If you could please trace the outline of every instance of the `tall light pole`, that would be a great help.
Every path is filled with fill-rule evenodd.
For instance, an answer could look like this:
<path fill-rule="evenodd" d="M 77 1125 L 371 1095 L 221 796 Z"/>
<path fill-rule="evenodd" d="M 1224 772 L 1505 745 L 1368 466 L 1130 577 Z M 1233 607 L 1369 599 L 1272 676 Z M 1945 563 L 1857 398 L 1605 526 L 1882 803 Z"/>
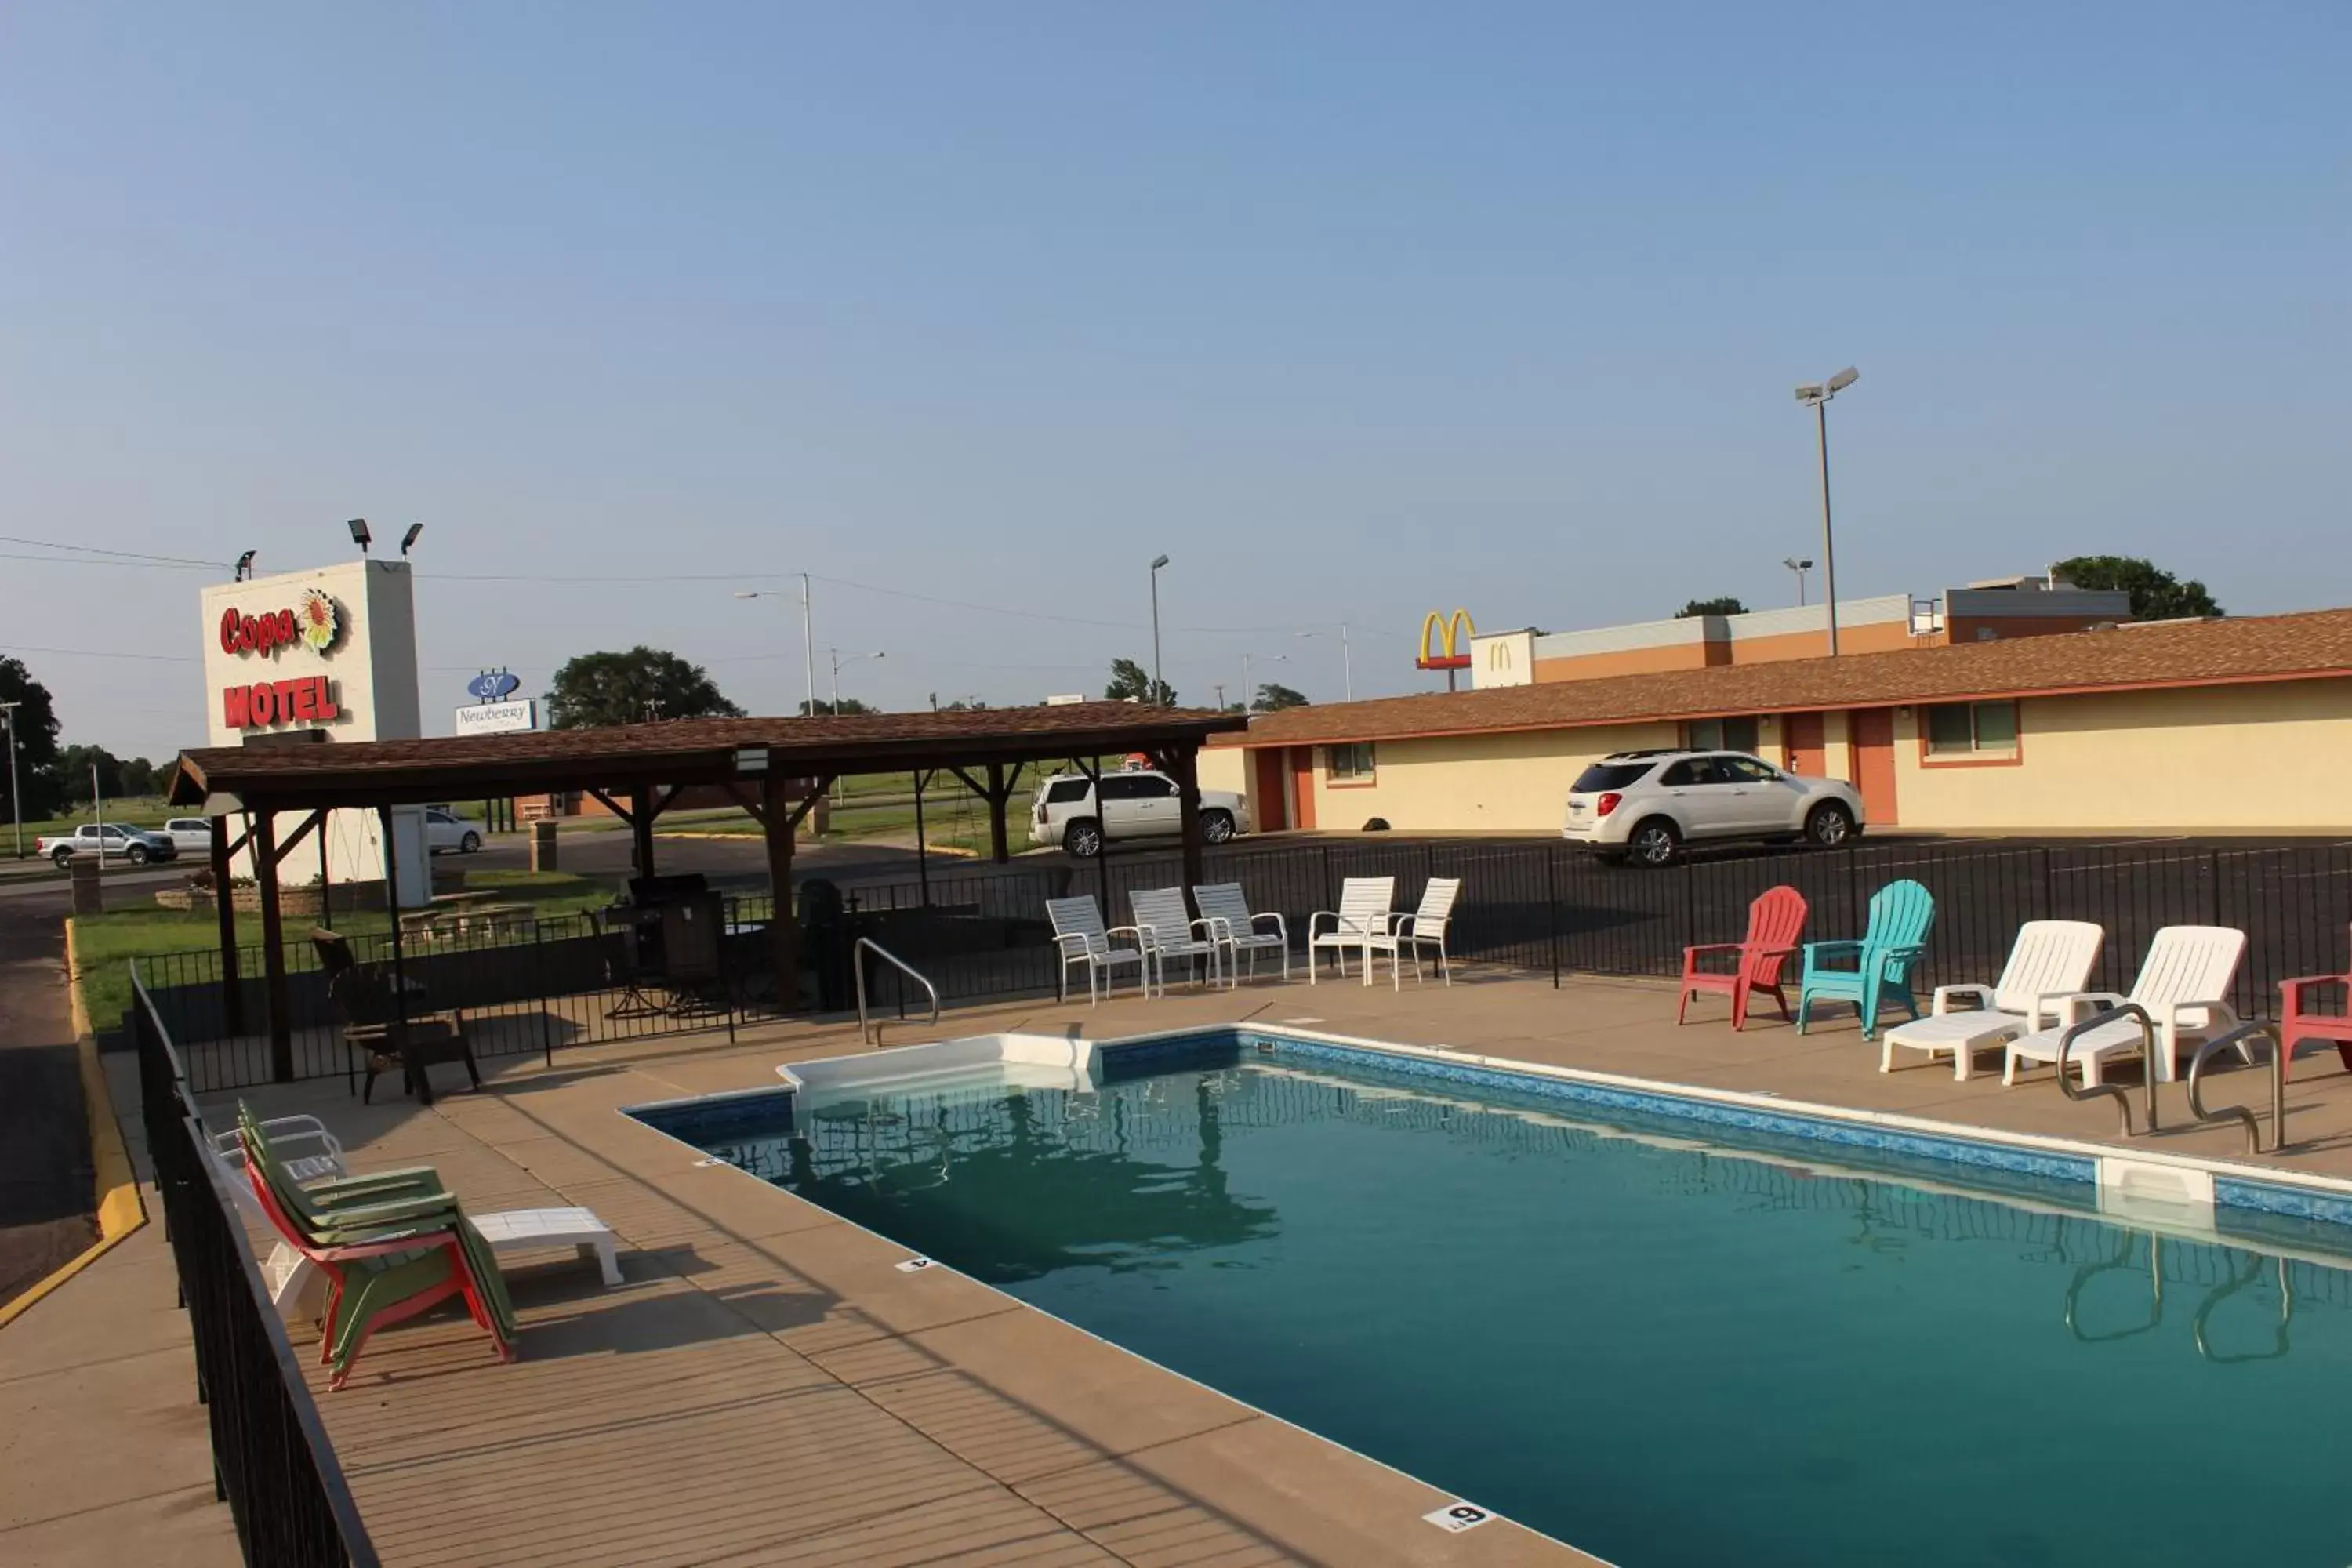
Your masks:
<path fill-rule="evenodd" d="M 801 597 L 803 623 L 804 660 L 806 674 L 806 700 L 804 714 L 812 717 L 815 714 L 814 644 L 810 617 L 810 601 L 807 574 L 801 574 L 803 584 Z M 781 600 L 784 595 L 773 590 L 758 591 L 736 591 L 732 596 L 744 600 Z"/>
<path fill-rule="evenodd" d="M 1150 574 L 1152 626 L 1153 659 L 1152 675 L 1153 680 L 1152 705 L 1164 705 L 1165 684 L 1161 673 L 1161 648 L 1159 608 L 1157 592 L 1157 577 L 1159 571 L 1170 563 L 1170 557 L 1162 552 L 1150 563 Z"/>
<path fill-rule="evenodd" d="M 1815 564 L 1811 560 L 1790 557 L 1784 559 L 1782 564 L 1796 575 L 1800 608 L 1807 604 L 1806 595 L 1805 574 Z"/>
<path fill-rule="evenodd" d="M 1858 370 L 1849 366 L 1821 384 L 1800 384 L 1795 390 L 1795 398 L 1816 413 L 1822 486 L 1823 546 L 1822 566 L 1824 576 L 1824 603 L 1827 614 L 1829 656 L 1837 657 L 1839 647 L 1829 461 L 1826 433 L 1826 405 L 1840 392 L 1858 380 Z"/>
<path fill-rule="evenodd" d="M 1255 693 L 1251 682 L 1251 666 L 1254 658 L 1260 662 L 1289 662 L 1289 655 L 1257 656 L 1244 650 L 1242 656 L 1243 671 L 1242 703 L 1244 712 L 1254 711 Z"/>
<path fill-rule="evenodd" d="M 1352 701 L 1352 670 L 1349 625 L 1343 622 L 1339 626 L 1339 637 L 1342 653 L 1344 690 L 1347 700 Z M 1329 635 L 1326 631 L 1309 630 L 1295 634 L 1301 638 L 1314 638 Z"/>
<path fill-rule="evenodd" d="M 880 659 L 887 657 L 886 651 L 864 652 L 850 652 L 846 656 L 837 647 L 828 647 L 831 668 L 831 702 L 833 714 L 838 715 L 840 709 L 839 673 L 844 662 L 854 663 L 863 659 Z"/>
<path fill-rule="evenodd" d="M 18 781 L 16 732 L 15 727 L 15 712 L 21 704 L 19 700 L 0 701 L 0 721 L 5 721 L 9 755 L 9 780 L 16 858 L 21 859 L 23 856 L 23 844 L 20 786 Z"/>

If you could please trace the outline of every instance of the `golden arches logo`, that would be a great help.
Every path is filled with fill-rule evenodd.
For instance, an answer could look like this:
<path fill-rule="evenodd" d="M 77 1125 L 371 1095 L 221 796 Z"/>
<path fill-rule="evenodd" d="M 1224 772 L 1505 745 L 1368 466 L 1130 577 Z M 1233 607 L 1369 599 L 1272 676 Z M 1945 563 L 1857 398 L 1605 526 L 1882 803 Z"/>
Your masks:
<path fill-rule="evenodd" d="M 1419 668 L 1453 670 L 1471 668 L 1470 640 L 1476 635 L 1467 610 L 1457 608 L 1449 618 L 1435 610 L 1425 616 L 1421 636 L 1421 654 L 1416 662 Z"/>

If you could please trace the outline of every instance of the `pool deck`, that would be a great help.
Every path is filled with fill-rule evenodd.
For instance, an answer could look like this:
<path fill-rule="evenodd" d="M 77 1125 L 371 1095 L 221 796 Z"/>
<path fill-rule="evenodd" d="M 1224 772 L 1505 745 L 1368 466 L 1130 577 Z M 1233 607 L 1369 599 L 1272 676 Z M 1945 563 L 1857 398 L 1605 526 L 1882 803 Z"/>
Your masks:
<path fill-rule="evenodd" d="M 263 1114 L 312 1110 L 339 1130 L 360 1169 L 429 1162 L 473 1209 L 586 1205 L 622 1235 L 625 1285 L 607 1290 L 569 1254 L 509 1270 L 525 1326 L 520 1360 L 499 1366 L 470 1326 L 444 1317 L 387 1331 L 369 1350 L 349 1388 L 318 1397 L 363 1516 L 385 1563 L 1026 1563 L 1459 1564 L 1593 1561 L 1503 1521 L 1452 1535 L 1421 1521 L 1451 1497 L 1164 1371 L 947 1269 L 900 1273 L 905 1250 L 615 1113 L 631 1103 L 774 1084 L 776 1064 L 859 1050 L 854 1026 L 832 1022 L 594 1047 L 500 1065 L 482 1092 L 360 1107 L 339 1079 L 246 1092 Z M 2114 1105 L 2064 1100 L 2046 1073 L 2005 1090 L 1996 1071 L 1964 1084 L 1914 1052 L 1889 1076 L 1848 1017 L 1801 1037 L 1776 1018 L 1735 1036 L 1713 999 L 1701 1021 L 1677 1029 L 1670 984 L 1549 980 L 1465 970 L 1453 987 L 1295 982 L 1086 1005 L 1033 1002 L 954 1011 L 936 1030 L 893 1025 L 889 1043 L 1015 1029 L 1112 1037 L 1212 1022 L 1279 1025 L 2020 1131 L 2115 1142 Z M 2352 1177 L 2352 1074 L 2318 1054 L 2291 1088 L 2292 1168 Z M 2206 1127 L 2129 1141 L 2132 1146 L 2242 1160 L 2242 1133 Z M 2266 1080 L 2251 1074 L 2217 1079 L 2213 1099 L 2266 1099 Z M 2167 1118 L 2186 1121 L 2179 1088 L 2166 1087 Z"/>

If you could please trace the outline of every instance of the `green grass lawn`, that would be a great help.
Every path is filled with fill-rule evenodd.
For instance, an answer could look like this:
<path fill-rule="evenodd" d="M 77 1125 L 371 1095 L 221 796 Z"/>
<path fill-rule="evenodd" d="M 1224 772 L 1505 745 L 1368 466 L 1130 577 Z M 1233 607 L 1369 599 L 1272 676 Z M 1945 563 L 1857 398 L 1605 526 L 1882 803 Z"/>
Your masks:
<path fill-rule="evenodd" d="M 130 1003 L 129 961 L 173 953 L 215 951 L 218 939 L 216 916 L 211 910 L 196 913 L 169 910 L 145 902 L 141 889 L 122 893 L 127 907 L 72 919 L 78 980 L 92 1029 L 101 1034 L 119 1027 Z M 468 870 L 467 889 L 496 890 L 505 901 L 531 904 L 545 919 L 606 906 L 616 897 L 614 885 L 567 873 L 534 873 L 525 870 Z M 386 932 L 390 923 L 382 911 L 338 910 L 332 927 L 343 935 L 357 936 Z M 290 916 L 287 921 L 287 946 L 300 955 L 294 961 L 308 968 L 307 934 L 314 921 Z M 242 946 L 260 945 L 259 916 L 240 912 L 237 933 Z"/>

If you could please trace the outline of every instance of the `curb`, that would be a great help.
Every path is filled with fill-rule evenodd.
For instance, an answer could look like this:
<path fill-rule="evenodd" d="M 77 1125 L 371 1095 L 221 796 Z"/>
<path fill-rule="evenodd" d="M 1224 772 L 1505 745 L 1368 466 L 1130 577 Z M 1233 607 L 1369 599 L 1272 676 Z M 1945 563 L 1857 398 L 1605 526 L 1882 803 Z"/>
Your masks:
<path fill-rule="evenodd" d="M 95 1037 L 89 1031 L 79 987 L 72 921 L 66 921 L 67 971 L 72 995 L 72 1022 L 95 1172 L 95 1215 L 100 1239 L 13 1300 L 0 1306 L 0 1328 L 5 1328 L 143 1226 L 147 1217 L 112 1103 Z"/>

